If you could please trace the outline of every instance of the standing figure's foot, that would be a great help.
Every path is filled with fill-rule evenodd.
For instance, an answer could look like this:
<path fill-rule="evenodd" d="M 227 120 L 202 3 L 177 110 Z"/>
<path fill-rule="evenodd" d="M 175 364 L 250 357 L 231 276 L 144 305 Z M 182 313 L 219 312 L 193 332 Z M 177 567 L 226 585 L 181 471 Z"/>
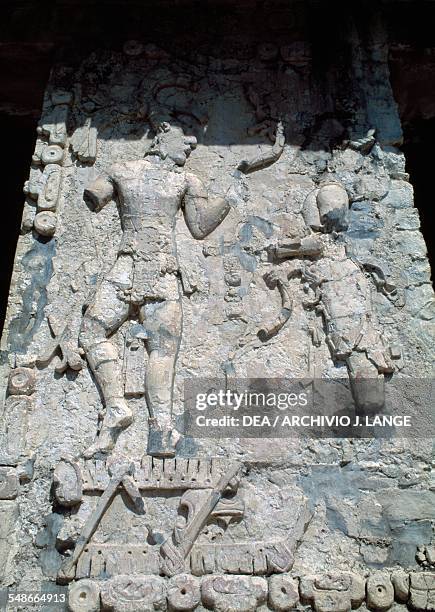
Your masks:
<path fill-rule="evenodd" d="M 106 413 L 103 422 L 103 428 L 106 427 L 112 429 L 124 429 L 132 423 L 133 419 L 133 414 L 125 399 L 121 398 L 117 398 L 107 403 Z"/>
<path fill-rule="evenodd" d="M 126 401 L 122 398 L 111 401 L 107 407 L 105 416 L 103 420 L 102 426 L 98 436 L 94 443 L 83 452 L 84 458 L 90 458 L 98 453 L 107 453 L 113 450 L 121 430 L 126 428 L 133 422 L 133 414 Z"/>
<path fill-rule="evenodd" d="M 101 430 L 99 435 L 94 443 L 85 450 L 82 454 L 85 459 L 90 459 L 95 455 L 101 453 L 109 453 L 114 447 L 116 442 L 117 436 L 116 431 L 108 428 L 104 429 L 104 425 Z"/>
<path fill-rule="evenodd" d="M 160 429 L 150 422 L 148 438 L 147 454 L 155 457 L 168 458 L 175 457 L 176 451 L 176 446 L 180 438 L 180 435 L 176 429 Z"/>

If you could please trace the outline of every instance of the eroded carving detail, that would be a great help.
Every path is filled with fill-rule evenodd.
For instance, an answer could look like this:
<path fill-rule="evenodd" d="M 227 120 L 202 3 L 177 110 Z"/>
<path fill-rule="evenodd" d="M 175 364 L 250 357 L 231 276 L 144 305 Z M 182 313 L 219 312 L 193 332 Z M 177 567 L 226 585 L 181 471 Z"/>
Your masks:
<path fill-rule="evenodd" d="M 416 572 L 409 575 L 410 581 L 410 596 L 409 605 L 411 609 L 422 611 L 429 611 L 435 609 L 435 573 L 431 572 L 417 573 Z"/>
<path fill-rule="evenodd" d="M 211 609 L 219 610 L 219 612 L 230 612 L 236 608 L 240 612 L 253 612 L 261 605 L 266 602 L 268 590 L 267 582 L 264 578 L 241 576 L 215 576 L 204 579 L 201 586 L 202 598 L 204 604 Z"/>
<path fill-rule="evenodd" d="M 33 227 L 36 232 L 42 236 L 50 238 L 55 234 L 57 222 L 55 213 L 57 209 L 62 179 L 62 167 L 65 157 L 68 138 L 66 125 L 72 97 L 71 93 L 58 90 L 51 93 L 51 107 L 46 114 L 44 122 L 37 129 L 38 136 L 32 160 L 34 167 L 31 168 L 29 180 L 24 184 L 24 192 L 31 198 L 37 201 L 37 210 L 36 214 L 26 205 L 22 227 L 24 231 L 28 231 Z"/>
<path fill-rule="evenodd" d="M 88 117 L 83 126 L 77 129 L 71 138 L 71 147 L 77 158 L 79 161 L 91 164 L 95 162 L 97 154 L 97 129 L 92 126 L 92 121 L 90 117 Z"/>
<path fill-rule="evenodd" d="M 20 483 L 29 482 L 33 476 L 33 465 L 34 461 L 30 453 L 30 446 L 27 441 L 28 425 L 29 414 L 33 404 L 33 396 L 36 380 L 35 369 L 27 367 L 17 367 L 10 370 L 8 382 L 8 396 L 5 401 L 0 416 L 0 467 L 0 499 L 11 500 L 18 496 Z"/>
<path fill-rule="evenodd" d="M 64 373 L 69 368 L 75 371 L 81 370 L 83 366 L 82 355 L 82 350 L 77 345 L 77 340 L 73 337 L 71 329 L 71 313 L 76 312 L 73 307 L 64 319 L 59 320 L 59 317 L 55 317 L 48 315 L 47 320 L 50 330 L 53 336 L 51 340 L 48 341 L 48 345 L 42 353 L 38 357 L 36 361 L 37 365 L 45 367 L 54 359 L 55 361 L 54 367 L 56 372 L 60 374 Z"/>
<path fill-rule="evenodd" d="M 56 212 L 58 201 L 62 176 L 61 168 L 55 164 L 48 164 L 44 169 L 41 179 L 42 183 L 37 202 L 39 212 L 40 211 L 45 211 Z"/>
<path fill-rule="evenodd" d="M 32 398 L 26 395 L 10 395 L 5 401 L 3 413 L 1 420 L 0 443 L 0 465 L 17 466 L 20 462 L 26 458 L 26 438 L 28 427 L 28 418 L 32 405 Z"/>
<path fill-rule="evenodd" d="M 277 126 L 276 133 L 274 137 L 275 142 L 269 151 L 260 154 L 250 159 L 243 160 L 238 164 L 238 169 L 245 174 L 247 174 L 266 167 L 275 162 L 280 158 L 284 150 L 285 144 L 285 139 L 284 128 L 282 122 L 279 122 Z"/>
<path fill-rule="evenodd" d="M 303 506 L 294 510 L 297 515 L 293 529 L 288 529 L 287 537 L 280 539 L 276 539 L 228 544 L 194 544 L 190 561 L 192 574 L 201 575 L 212 573 L 267 575 L 286 572 L 293 566 L 295 549 L 301 540 L 310 522 L 312 516 L 307 507 Z"/>
<path fill-rule="evenodd" d="M 201 600 L 200 583 L 198 579 L 188 574 L 180 574 L 171 578 L 167 584 L 167 591 L 168 603 L 171 610 L 182 611 L 186 611 L 187 612 L 195 609 L 200 604 Z"/>
<path fill-rule="evenodd" d="M 240 464 L 232 463 L 213 488 L 203 492 L 189 491 L 182 496 L 179 506 L 187 508 L 187 517 L 180 515 L 177 520 L 172 536 L 164 542 L 160 550 L 163 560 L 163 570 L 168 576 L 184 571 L 185 561 L 193 546 L 200 532 L 213 512 L 218 510 L 218 505 L 224 492 L 227 487 L 235 488 L 238 484 L 237 476 L 240 471 Z M 232 511 L 229 507 L 225 512 Z"/>
<path fill-rule="evenodd" d="M 141 461 L 131 461 L 133 466 L 132 473 L 136 486 L 142 491 L 193 489 L 207 489 L 215 487 L 228 468 L 228 461 L 222 458 L 194 458 L 186 459 L 180 458 L 163 460 L 144 455 Z M 91 459 L 70 462 L 74 467 L 74 472 L 67 471 L 68 478 L 63 478 L 64 466 L 59 473 L 59 479 L 63 488 L 68 487 L 69 490 L 78 488 L 79 479 L 82 480 L 83 493 L 92 492 L 104 492 L 110 481 L 110 460 Z M 73 479 L 73 473 L 77 475 Z M 62 503 L 61 499 L 57 500 Z"/>
<path fill-rule="evenodd" d="M 14 468 L 6 467 L 0 467 L 0 500 L 11 500 L 16 498 L 18 494 L 19 485 L 19 481 L 16 470 Z"/>
<path fill-rule="evenodd" d="M 94 581 L 85 579 L 70 584 L 68 600 L 69 608 L 72 612 L 98 612 L 100 609 L 100 586 Z"/>
<path fill-rule="evenodd" d="M 344 246 L 339 244 L 331 245 L 332 253 L 327 253 L 320 237 L 309 237 L 296 241 L 279 243 L 271 251 L 278 258 L 288 258 L 293 260 L 272 270 L 266 277 L 269 283 L 285 283 L 290 279 L 298 277 L 305 283 L 305 289 L 309 296 L 303 305 L 308 309 L 313 308 L 322 318 L 326 331 L 326 340 L 334 360 L 346 362 L 352 393 L 358 406 L 368 409 L 380 409 L 384 404 L 384 374 L 394 372 L 394 367 L 390 355 L 383 343 L 382 336 L 373 324 L 372 318 L 369 283 L 360 266 L 346 254 Z M 347 228 L 348 197 L 344 188 L 336 183 L 327 183 L 307 197 L 303 210 L 306 223 L 312 229 L 327 234 L 341 232 Z M 317 334 L 313 334 L 313 343 L 318 343 Z"/>
<path fill-rule="evenodd" d="M 141 325 L 136 324 L 131 326 L 126 339 L 126 348 L 124 358 L 124 395 L 127 397 L 142 397 L 145 393 L 145 375 L 148 358 L 145 348 L 145 341 L 148 336 L 146 329 Z"/>
<path fill-rule="evenodd" d="M 116 612 L 137 612 L 140 610 L 144 612 L 152 612 L 156 610 L 166 610 L 166 585 L 164 579 L 157 576 L 139 576 L 133 577 L 126 575 L 121 575 L 104 583 L 101 590 L 101 598 L 104 608 Z"/>
<path fill-rule="evenodd" d="M 304 504 L 295 509 L 296 516 L 293 526 L 284 538 L 250 542 L 218 543 L 198 542 L 198 538 L 208 524 L 218 521 L 227 527 L 231 521 L 240 521 L 244 515 L 244 503 L 237 496 L 241 465 L 217 459 L 159 459 L 144 457 L 143 461 L 131 463 L 114 458 L 106 463 L 97 459 L 78 462 L 62 461 L 55 470 L 55 493 L 58 503 L 68 508 L 84 502 L 87 494 L 95 495 L 102 492 L 92 510 L 85 505 L 78 531 L 72 516 L 69 520 L 69 526 L 59 540 L 74 546 L 71 556 L 66 558 L 59 574 L 60 580 L 65 581 L 82 578 L 99 578 L 118 575 L 121 567 L 130 574 L 164 573 L 168 576 L 190 572 L 198 576 L 217 573 L 266 575 L 285 572 L 292 568 L 295 550 L 307 528 L 312 515 Z M 118 493 L 124 496 L 134 506 L 136 515 L 146 517 L 149 501 L 146 492 L 175 492 L 184 490 L 179 503 L 179 511 L 171 535 L 160 544 L 158 539 L 153 542 L 155 529 L 144 522 L 152 542 L 126 544 L 98 543 L 91 538 Z"/>
<path fill-rule="evenodd" d="M 269 580 L 269 604 L 272 609 L 281 612 L 285 612 L 294 608 L 299 602 L 299 598 L 298 583 L 297 579 L 284 574 L 271 576 Z"/>
<path fill-rule="evenodd" d="M 62 460 L 56 467 L 53 474 L 53 483 L 56 497 L 58 502 L 63 506 L 68 507 L 73 506 L 81 502 L 83 493 L 83 486 L 80 468 L 79 468 L 78 464 L 68 460 Z"/>
<path fill-rule="evenodd" d="M 62 579 L 69 580 L 74 578 L 76 565 L 80 557 L 84 551 L 91 537 L 95 531 L 102 517 L 110 505 L 120 485 L 122 486 L 126 495 L 130 498 L 131 502 L 139 513 L 143 513 L 143 502 L 140 493 L 131 477 L 134 470 L 134 465 L 126 459 L 119 458 L 114 464 L 109 464 L 109 473 L 111 477 L 108 484 L 91 514 L 89 516 L 83 528 L 73 553 L 64 563 L 59 574 Z M 71 503 L 71 486 L 76 487 L 76 480 L 68 474 L 70 488 L 62 487 L 62 493 L 64 498 L 66 497 L 68 502 Z M 67 495 L 63 494 L 65 490 L 68 491 Z"/>
<path fill-rule="evenodd" d="M 72 537 L 76 542 L 73 554 L 66 559 L 60 574 L 62 580 L 84 577 L 100 577 L 103 572 L 108 576 L 119 573 L 116 564 L 120 563 L 131 573 L 164 572 L 170 575 L 187 570 L 186 560 L 197 537 L 207 521 L 216 517 L 228 520 L 243 515 L 243 505 L 238 501 L 222 498 L 222 494 L 229 484 L 233 487 L 238 483 L 234 480 L 240 469 L 239 464 L 229 465 L 225 461 L 201 459 L 179 460 L 160 460 L 145 456 L 141 463 L 128 462 L 119 457 L 105 463 L 99 460 L 82 462 L 62 461 L 56 468 L 54 476 L 54 490 L 58 503 L 65 507 L 76 506 L 82 502 L 84 494 L 102 492 L 93 510 L 88 513 L 79 529 L 80 534 Z M 186 523 L 177 522 L 171 537 L 158 548 L 148 545 L 127 545 L 95 544 L 90 541 L 100 522 L 118 491 L 122 492 L 132 503 L 138 516 L 145 513 L 143 492 L 189 489 L 181 498 L 180 507 L 188 507 L 188 517 Z"/>
<path fill-rule="evenodd" d="M 56 228 L 56 216 L 53 212 L 49 211 L 44 211 L 37 213 L 34 219 L 34 227 L 37 232 L 42 236 L 51 237 L 55 234 Z"/>
<path fill-rule="evenodd" d="M 391 581 L 393 585 L 395 598 L 397 602 L 406 603 L 409 597 L 409 575 L 404 571 L 399 570 L 395 572 L 391 575 Z"/>
<path fill-rule="evenodd" d="M 377 572 L 374 574 L 370 575 L 367 581 L 367 604 L 369 608 L 381 612 L 387 610 L 393 605 L 394 599 L 394 591 L 389 574 L 382 572 Z"/>
<path fill-rule="evenodd" d="M 250 351 L 255 349 L 268 342 L 277 335 L 291 317 L 293 306 L 293 300 L 289 291 L 287 280 L 266 274 L 266 280 L 268 287 L 272 290 L 277 288 L 281 299 L 281 307 L 277 315 L 254 326 L 248 323 L 244 333 L 238 340 L 237 347 L 229 352 L 228 359 L 222 366 L 226 375 L 234 373 L 234 366 L 238 359 Z"/>

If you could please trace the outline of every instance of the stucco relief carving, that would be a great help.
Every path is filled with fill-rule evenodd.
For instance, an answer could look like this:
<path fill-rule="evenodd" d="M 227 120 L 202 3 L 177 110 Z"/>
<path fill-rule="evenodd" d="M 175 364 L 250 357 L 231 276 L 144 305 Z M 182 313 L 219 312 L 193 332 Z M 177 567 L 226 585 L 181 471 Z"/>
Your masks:
<path fill-rule="evenodd" d="M 345 188 L 336 182 L 328 182 L 309 194 L 303 206 L 303 215 L 307 226 L 315 233 L 297 240 L 283 240 L 268 250 L 279 265 L 266 275 L 269 282 L 284 285 L 291 279 L 297 277 L 303 282 L 306 298 L 303 302 L 305 308 L 314 310 L 321 317 L 325 331 L 325 337 L 333 360 L 346 362 L 353 396 L 358 407 L 376 410 L 384 406 L 384 374 L 392 373 L 395 369 L 391 354 L 385 345 L 381 334 L 374 324 L 371 302 L 371 287 L 362 265 L 347 255 L 345 245 L 334 238 L 347 229 L 349 201 Z M 313 343 L 318 345 L 318 334 L 313 329 Z M 376 285 L 383 289 L 385 283 Z"/>
<path fill-rule="evenodd" d="M 113 165 L 105 177 L 98 177 L 85 191 L 85 198 L 97 212 L 113 198 L 118 198 L 123 229 L 123 236 L 117 259 L 108 276 L 103 280 L 85 313 L 80 334 L 80 343 L 101 390 L 105 404 L 105 415 L 95 444 L 85 452 L 87 456 L 113 449 L 118 432 L 131 424 L 133 416 L 124 397 L 119 357 L 109 338 L 136 309 L 145 330 L 145 344 L 148 354 L 145 389 L 149 422 L 148 451 L 153 456 L 174 456 L 178 435 L 172 424 L 172 403 L 175 366 L 181 338 L 182 315 L 180 301 L 179 264 L 174 236 L 176 215 L 181 207 L 188 227 L 195 239 L 203 239 L 219 225 L 229 211 L 230 204 L 226 198 L 209 197 L 205 187 L 197 177 L 181 170 L 196 142 L 195 138 L 184 135 L 181 129 L 172 125 L 162 117 L 154 118 L 156 137 L 144 160 Z"/>
<path fill-rule="evenodd" d="M 429 455 L 424 443 L 402 447 L 315 440 L 179 439 L 184 383 L 189 377 L 242 375 L 269 378 L 318 373 L 333 378 L 347 371 L 357 405 L 376 410 L 382 407 L 387 378 L 401 368 L 409 378 L 430 367 L 426 306 L 431 297 L 426 261 L 401 153 L 385 146 L 361 111 L 351 129 L 312 83 L 310 43 L 279 35 L 279 16 L 273 15 L 274 32 L 269 41 L 248 42 L 241 58 L 187 51 L 179 56 L 146 41 L 128 41 L 121 51 L 98 52 L 66 79 L 75 96 L 55 88 L 47 96 L 29 179 L 20 255 L 23 273 L 16 285 L 9 324 L 16 333 L 5 378 L 8 390 L 0 435 L 0 514 L 0 558 L 14 522 L 25 528 L 52 504 L 44 534 L 35 538 L 42 574 L 68 586 L 70 610 L 257 610 L 289 610 L 309 606 L 318 611 L 341 612 L 363 605 L 374 610 L 431 609 L 434 589 L 432 544 L 428 535 Z M 29 426 L 40 438 L 36 464 L 40 481 L 28 487 L 28 500 L 20 494 L 33 473 L 28 450 Z M 413 529 L 422 543 L 416 557 L 424 571 L 391 574 L 392 569 L 415 561 L 407 540 Z M 36 553 L 17 544 L 16 568 L 8 574 L 34 580 L 22 562 Z M 398 519 L 390 501 L 392 491 L 404 497 Z M 406 546 L 397 551 L 392 533 L 403 536 Z M 406 273 L 402 276 L 402 249 L 408 259 Z M 393 104 L 384 91 L 382 109 Z M 379 575 L 371 566 L 388 567 Z M 400 227 L 400 241 L 392 240 Z"/>
<path fill-rule="evenodd" d="M 54 475 L 54 489 L 57 502 L 62 506 L 73 511 L 58 537 L 59 546 L 69 548 L 69 556 L 65 556 L 59 575 L 60 581 L 88 578 L 101 579 L 102 575 L 115 576 L 127 571 L 135 575 L 154 573 L 170 577 L 188 572 L 198 576 L 223 573 L 230 574 L 263 575 L 286 572 L 292 567 L 295 553 L 313 516 L 304 503 L 294 509 L 294 523 L 284 538 L 268 538 L 266 533 L 263 540 L 232 542 L 225 538 L 225 532 L 231 522 L 244 521 L 244 503 L 238 492 L 243 473 L 241 464 L 220 459 L 160 459 L 144 456 L 140 463 L 113 456 L 105 462 L 98 460 L 63 460 L 56 468 Z M 140 519 L 148 536 L 142 543 L 116 543 L 97 533 L 104 533 L 105 515 L 115 511 L 125 513 L 126 529 L 135 516 Z M 147 517 L 156 498 L 169 494 L 178 494 L 182 492 L 171 532 L 164 537 L 159 533 L 160 525 L 151 525 Z M 111 510 L 115 497 L 127 504 L 123 510 Z M 218 541 L 208 539 L 214 525 L 219 525 Z M 126 530 L 124 539 L 129 538 Z"/>
<path fill-rule="evenodd" d="M 302 608 L 322 612 L 347 612 L 352 609 L 367 609 L 379 612 L 390 610 L 414 610 L 423 612 L 433 609 L 434 576 L 429 573 L 406 573 L 403 578 L 407 583 L 405 597 L 393 597 L 392 588 L 395 578 L 387 574 L 381 578 L 375 573 L 368 575 L 346 572 L 331 572 L 312 575 L 275 574 L 268 578 L 255 576 L 218 574 L 199 578 L 186 574 L 179 574 L 168 580 L 156 575 L 137 575 L 121 574 L 105 581 L 83 578 L 69 585 L 69 607 L 74 612 L 97 612 L 101 609 L 119 612 L 136 612 L 150 610 L 179 610 L 189 611 L 203 608 L 220 611 L 242 610 L 249 612 L 264 608 L 284 612 Z"/>
<path fill-rule="evenodd" d="M 58 90 L 53 92 L 48 102 L 50 107 L 44 121 L 37 128 L 38 135 L 33 156 L 29 179 L 24 186 L 24 192 L 29 198 L 24 210 L 22 229 L 25 233 L 33 228 L 40 235 L 49 239 L 55 234 L 57 223 L 56 211 L 58 207 L 62 180 L 63 176 L 61 167 L 64 162 L 68 143 L 67 126 L 67 120 L 73 98 L 70 92 Z"/>

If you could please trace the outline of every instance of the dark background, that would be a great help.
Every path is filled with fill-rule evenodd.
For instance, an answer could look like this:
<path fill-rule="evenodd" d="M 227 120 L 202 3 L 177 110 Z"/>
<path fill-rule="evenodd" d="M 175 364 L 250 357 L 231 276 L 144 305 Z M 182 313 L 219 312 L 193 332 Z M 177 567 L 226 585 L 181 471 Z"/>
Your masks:
<path fill-rule="evenodd" d="M 157 0 L 16 0 L 2 3 L 0 29 L 0 132 L 2 139 L 1 153 L 2 157 L 0 259 L 0 333 L 3 324 L 24 199 L 22 189 L 28 173 L 44 91 L 52 63 L 61 59 L 71 65 L 79 63 L 94 47 L 120 47 L 127 40 L 147 36 L 154 31 L 158 41 L 161 36 L 170 37 L 172 32 L 182 32 L 193 46 L 202 44 L 207 37 L 217 43 L 222 35 L 216 25 L 234 17 L 242 30 L 249 29 L 253 37 L 261 37 L 263 13 L 277 7 L 289 7 L 294 22 L 289 27 L 302 22 L 306 25 L 304 35 L 321 51 L 324 64 L 332 64 L 340 59 L 340 33 L 350 17 L 362 26 L 372 23 L 373 15 L 377 14 L 386 27 L 390 42 L 390 57 L 391 83 L 402 121 L 404 136 L 403 150 L 407 158 L 407 167 L 415 192 L 415 203 L 420 212 L 423 232 L 428 248 L 432 267 L 435 258 L 433 185 L 435 126 L 435 2 L 426 0 L 353 0 L 345 4 L 323 0 Z"/>

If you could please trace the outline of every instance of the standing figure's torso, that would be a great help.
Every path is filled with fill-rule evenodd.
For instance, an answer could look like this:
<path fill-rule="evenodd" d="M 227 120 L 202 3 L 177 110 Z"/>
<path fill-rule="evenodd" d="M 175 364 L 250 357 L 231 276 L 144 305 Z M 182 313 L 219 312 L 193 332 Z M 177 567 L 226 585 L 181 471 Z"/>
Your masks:
<path fill-rule="evenodd" d="M 177 213 L 181 205 L 186 188 L 186 180 L 184 172 L 179 172 L 172 171 L 162 164 L 149 162 L 144 160 L 115 164 L 111 169 L 111 178 L 116 188 L 120 211 L 121 221 L 124 233 L 121 245 L 120 252 L 130 252 L 147 257 L 151 259 L 161 253 L 176 255 L 174 231 Z"/>

